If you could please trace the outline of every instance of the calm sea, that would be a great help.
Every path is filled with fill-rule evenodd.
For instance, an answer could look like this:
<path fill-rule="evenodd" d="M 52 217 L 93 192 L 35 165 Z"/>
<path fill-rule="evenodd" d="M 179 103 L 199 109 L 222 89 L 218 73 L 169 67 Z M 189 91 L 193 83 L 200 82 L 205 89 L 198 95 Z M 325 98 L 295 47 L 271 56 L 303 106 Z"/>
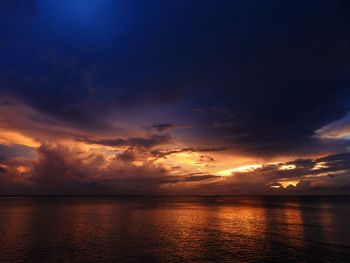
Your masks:
<path fill-rule="evenodd" d="M 0 262 L 279 262 L 350 262 L 350 197 L 131 197 L 127 198 L 115 197 L 81 197 L 77 198 L 47 197 L 2 197 L 0 201 Z"/>

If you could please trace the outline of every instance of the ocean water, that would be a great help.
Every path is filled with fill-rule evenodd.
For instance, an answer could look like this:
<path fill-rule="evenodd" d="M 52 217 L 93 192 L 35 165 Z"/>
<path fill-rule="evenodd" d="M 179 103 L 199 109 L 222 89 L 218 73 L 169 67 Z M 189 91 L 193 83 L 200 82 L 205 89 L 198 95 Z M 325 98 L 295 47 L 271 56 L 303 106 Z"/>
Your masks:
<path fill-rule="evenodd" d="M 0 262 L 279 262 L 350 262 L 350 197 L 344 197 L 75 197 L 1 197 L 0 202 Z"/>

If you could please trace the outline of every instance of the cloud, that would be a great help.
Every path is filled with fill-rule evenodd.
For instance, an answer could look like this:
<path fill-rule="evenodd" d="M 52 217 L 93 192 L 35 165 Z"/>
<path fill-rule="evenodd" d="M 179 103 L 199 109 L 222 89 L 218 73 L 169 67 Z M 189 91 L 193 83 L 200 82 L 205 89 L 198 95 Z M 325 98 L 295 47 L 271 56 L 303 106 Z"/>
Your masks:
<path fill-rule="evenodd" d="M 234 172 L 226 184 L 231 184 L 234 190 L 241 187 L 241 191 L 249 191 L 257 193 L 273 193 L 277 191 L 281 194 L 291 192 L 307 194 L 310 193 L 337 193 L 338 188 L 341 186 L 346 188 L 350 186 L 350 153 L 342 153 L 314 159 L 298 159 L 289 162 L 266 165 L 248 172 Z M 278 191 L 276 189 L 278 185 Z"/>
<path fill-rule="evenodd" d="M 328 140 L 350 140 L 350 113 L 347 114 L 347 115 L 340 119 L 332 122 L 328 124 L 317 130 L 316 131 L 315 133 L 317 138 Z"/>
<path fill-rule="evenodd" d="M 174 193 L 181 190 L 181 184 L 194 183 L 215 180 L 218 176 L 206 174 L 191 174 L 171 175 L 168 169 L 159 164 L 154 163 L 152 160 L 148 160 L 139 155 L 126 158 L 126 155 L 131 149 L 111 159 L 107 156 L 94 150 L 82 151 L 81 149 L 71 148 L 61 145 L 43 144 L 37 150 L 38 159 L 31 161 L 32 169 L 26 173 L 25 180 L 18 180 L 25 177 L 17 171 L 15 164 L 4 166 L 0 166 L 1 185 L 0 189 L 2 193 L 17 194 L 73 194 L 77 195 L 82 194 L 161 194 Z M 142 161 L 142 164 L 133 164 L 135 160 Z"/>
<path fill-rule="evenodd" d="M 154 156 L 160 158 L 165 158 L 168 156 L 175 154 L 183 153 L 187 152 L 191 153 L 192 152 L 199 152 L 197 153 L 204 152 L 222 152 L 227 150 L 227 148 L 225 147 L 207 147 L 209 148 L 203 147 L 191 147 L 187 148 L 183 148 L 174 150 L 163 150 L 165 149 L 152 150 L 151 153 Z"/>
<path fill-rule="evenodd" d="M 83 150 L 62 145 L 44 144 L 37 149 L 38 158 L 34 160 L 21 160 L 11 159 L 1 162 L 0 168 L 0 189 L 3 194 L 103 194 L 289 194 L 326 194 L 343 193 L 350 189 L 350 153 L 331 155 L 314 159 L 297 159 L 290 162 L 271 164 L 245 172 L 235 172 L 228 176 L 221 176 L 203 172 L 187 173 L 182 172 L 180 167 L 173 170 L 158 163 L 152 158 L 149 150 L 143 147 L 139 148 L 131 147 L 121 153 L 116 154 L 114 158 L 93 149 Z M 29 169 L 18 168 L 24 166 Z"/>
<path fill-rule="evenodd" d="M 76 140 L 79 141 L 84 142 L 90 144 L 95 144 L 105 146 L 109 146 L 113 147 L 120 146 L 126 146 L 128 145 L 127 140 L 121 139 L 122 138 L 110 139 L 101 139 L 83 138 L 81 137 Z"/>
<path fill-rule="evenodd" d="M 36 110 L 28 105 L 17 99 L 12 98 L 8 98 L 11 103 L 0 106 L 0 123 L 1 127 L 0 132 L 0 143 L 16 144 L 33 147 L 39 147 L 40 142 L 53 140 L 53 141 L 69 139 L 81 133 L 74 125 L 68 124 L 52 117 L 43 112 Z"/>
<path fill-rule="evenodd" d="M 181 181 L 188 182 L 195 182 L 202 181 L 215 180 L 220 178 L 220 176 L 208 174 L 202 174 L 200 175 L 192 175 L 184 176 L 179 179 L 180 183 Z"/>
<path fill-rule="evenodd" d="M 151 135 L 150 137 L 146 138 L 136 137 L 128 138 L 128 143 L 132 146 L 142 147 L 149 148 L 159 145 L 165 144 L 170 142 L 171 138 L 171 136 L 169 135 Z"/>
<path fill-rule="evenodd" d="M 159 124 L 155 124 L 151 125 L 151 129 L 152 128 L 159 132 L 164 132 L 162 131 L 169 129 L 177 127 L 172 123 L 157 123 Z"/>
<path fill-rule="evenodd" d="M 147 137 L 132 137 L 125 139 L 120 138 L 112 139 L 101 139 L 83 138 L 81 137 L 76 140 L 81 141 L 90 144 L 95 144 L 105 146 L 109 146 L 113 147 L 118 146 L 142 147 L 147 148 L 152 148 L 152 147 L 160 145 L 169 143 L 171 140 L 171 136 L 167 134 L 163 135 L 160 135 L 154 134 Z"/>
<path fill-rule="evenodd" d="M 166 175 L 166 170 L 160 166 L 156 166 L 150 162 L 146 162 L 141 166 L 136 166 L 131 163 L 121 161 L 116 158 L 110 160 L 103 154 L 93 151 L 89 151 L 85 152 L 78 149 L 73 149 L 57 145 L 42 145 L 38 150 L 39 159 L 33 162 L 33 168 L 31 180 L 35 185 L 31 191 L 48 194 L 58 193 L 69 194 L 112 194 L 141 193 L 150 193 L 153 191 L 159 191 L 159 186 L 161 183 L 161 178 Z"/>

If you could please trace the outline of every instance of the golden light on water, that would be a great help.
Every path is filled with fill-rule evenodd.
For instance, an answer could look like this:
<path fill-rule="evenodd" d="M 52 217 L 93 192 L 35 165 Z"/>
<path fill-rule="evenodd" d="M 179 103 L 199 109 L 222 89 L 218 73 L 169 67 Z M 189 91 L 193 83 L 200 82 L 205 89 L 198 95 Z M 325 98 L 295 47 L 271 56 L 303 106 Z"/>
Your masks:
<path fill-rule="evenodd" d="M 1 200 L 0 210 L 3 215 L 0 231 L 6 242 L 0 242 L 1 256 L 6 258 L 8 262 L 15 262 L 17 258 L 25 258 L 34 253 L 50 262 L 59 257 L 63 262 L 78 261 L 97 257 L 104 262 L 127 262 L 131 255 L 136 255 L 135 263 L 147 253 L 152 253 L 151 259 L 156 258 L 163 262 L 173 257 L 182 262 L 206 262 L 207 258 L 212 257 L 214 262 L 246 262 L 246 257 L 253 262 L 284 262 L 287 255 L 292 258 L 291 262 L 305 262 L 305 257 L 299 253 L 311 246 L 316 249 L 327 251 L 328 247 L 345 248 L 339 252 L 329 251 L 331 259 L 335 258 L 334 262 L 342 262 L 342 257 L 347 251 L 343 244 L 348 245 L 348 239 L 341 239 L 341 234 L 347 235 L 350 231 L 337 223 L 336 219 L 346 219 L 346 214 L 342 214 L 348 207 L 346 202 L 342 202 L 341 209 L 336 209 L 340 204 L 321 198 L 317 202 L 302 203 L 299 198 L 222 197 L 218 198 L 179 197 L 161 198 L 103 198 L 77 199 L 59 198 L 44 200 L 38 198 L 25 200 L 22 198 Z M 46 227 L 53 224 L 54 228 L 42 227 L 43 223 Z M 57 248 L 57 244 L 62 244 L 62 248 Z M 40 249 L 33 248 L 35 243 Z M 315 235 L 319 241 L 315 243 Z M 45 246 L 48 250 L 41 250 Z M 276 259 L 276 255 L 283 255 Z M 71 253 L 72 250 L 80 253 Z M 114 253 L 117 249 L 119 254 Z"/>

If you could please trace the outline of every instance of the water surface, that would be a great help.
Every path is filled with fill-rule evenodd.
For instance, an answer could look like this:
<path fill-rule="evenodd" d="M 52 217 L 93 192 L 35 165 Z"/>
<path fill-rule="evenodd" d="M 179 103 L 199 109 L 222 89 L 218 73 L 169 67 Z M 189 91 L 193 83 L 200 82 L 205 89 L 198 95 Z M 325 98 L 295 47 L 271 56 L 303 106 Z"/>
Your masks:
<path fill-rule="evenodd" d="M 2 197 L 0 201 L 0 262 L 350 262 L 350 197 L 127 197 L 79 197 L 75 198 L 51 197 Z"/>

